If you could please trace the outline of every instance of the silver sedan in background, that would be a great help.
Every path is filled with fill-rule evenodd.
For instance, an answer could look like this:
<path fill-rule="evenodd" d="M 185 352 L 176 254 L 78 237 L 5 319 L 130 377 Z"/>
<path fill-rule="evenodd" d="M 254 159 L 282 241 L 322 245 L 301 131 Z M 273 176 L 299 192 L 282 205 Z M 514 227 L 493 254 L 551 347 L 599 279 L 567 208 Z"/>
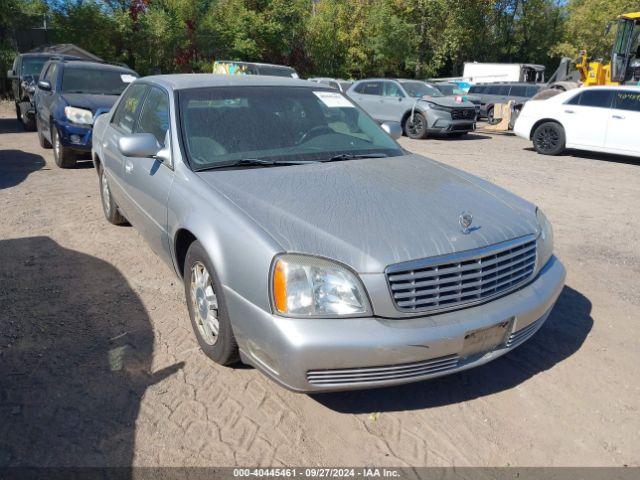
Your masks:
<path fill-rule="evenodd" d="M 252 76 L 219 76 L 198 74 L 148 77 L 134 81 L 110 112 L 95 120 L 93 160 L 98 173 L 105 218 L 117 225 L 128 220 L 182 279 L 192 326 L 203 352 L 219 364 L 231 364 L 239 360 L 251 364 L 282 385 L 296 391 L 310 392 L 389 386 L 451 373 L 483 364 L 507 352 L 531 337 L 543 325 L 564 285 L 565 270 L 554 254 L 551 224 L 536 206 L 469 174 L 403 150 L 393 139 L 401 134 L 397 124 L 382 124 L 382 128 L 340 92 L 307 81 Z"/>

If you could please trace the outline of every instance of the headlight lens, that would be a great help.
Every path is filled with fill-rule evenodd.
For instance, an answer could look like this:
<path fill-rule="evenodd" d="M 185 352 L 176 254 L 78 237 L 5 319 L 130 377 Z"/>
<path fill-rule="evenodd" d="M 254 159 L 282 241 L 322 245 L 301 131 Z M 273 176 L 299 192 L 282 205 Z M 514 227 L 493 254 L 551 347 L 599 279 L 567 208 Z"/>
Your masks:
<path fill-rule="evenodd" d="M 71 122 L 79 124 L 89 125 L 93 124 L 93 113 L 89 110 L 79 108 L 75 107 L 68 106 L 64 108 L 65 115 Z"/>
<path fill-rule="evenodd" d="M 273 305 L 276 312 L 283 315 L 301 317 L 317 317 L 356 316 L 366 314 L 369 310 L 368 301 L 363 287 L 358 277 L 347 268 L 337 263 L 324 259 L 310 256 L 295 254 L 286 254 L 277 257 L 272 273 L 272 285 Z"/>
<path fill-rule="evenodd" d="M 554 244 L 552 226 L 542 211 L 537 207 L 536 212 L 537 220 L 540 227 L 540 231 L 538 239 L 538 268 L 543 267 L 551 257 L 553 253 L 553 242 Z"/>

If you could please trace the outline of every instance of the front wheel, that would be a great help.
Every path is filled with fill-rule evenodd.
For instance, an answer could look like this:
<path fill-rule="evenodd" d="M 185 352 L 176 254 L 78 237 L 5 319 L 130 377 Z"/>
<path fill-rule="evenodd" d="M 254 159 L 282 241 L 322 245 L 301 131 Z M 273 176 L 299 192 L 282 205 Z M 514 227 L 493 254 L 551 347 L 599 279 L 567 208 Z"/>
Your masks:
<path fill-rule="evenodd" d="M 409 115 L 406 119 L 403 126 L 405 134 L 409 137 L 413 139 L 422 139 L 426 138 L 428 125 L 427 120 L 423 114 L 419 112 L 415 112 L 413 115 Z"/>
<path fill-rule="evenodd" d="M 51 131 L 51 136 L 54 153 L 54 159 L 57 166 L 61 168 L 71 168 L 75 167 L 77 162 L 75 154 L 72 150 L 62 145 L 57 128 L 52 124 Z"/>
<path fill-rule="evenodd" d="M 536 151 L 537 152 L 544 155 L 559 155 L 565 148 L 566 137 L 565 135 L 564 128 L 556 122 L 544 122 L 537 127 L 532 135 L 533 145 Z"/>
<path fill-rule="evenodd" d="M 192 326 L 198 342 L 202 350 L 209 358 L 222 365 L 230 365 L 239 361 L 238 347 L 233 332 L 227 310 L 221 286 L 211 262 L 203 246 L 196 240 L 190 246 L 187 253 L 184 267 L 183 278 L 186 298 Z"/>

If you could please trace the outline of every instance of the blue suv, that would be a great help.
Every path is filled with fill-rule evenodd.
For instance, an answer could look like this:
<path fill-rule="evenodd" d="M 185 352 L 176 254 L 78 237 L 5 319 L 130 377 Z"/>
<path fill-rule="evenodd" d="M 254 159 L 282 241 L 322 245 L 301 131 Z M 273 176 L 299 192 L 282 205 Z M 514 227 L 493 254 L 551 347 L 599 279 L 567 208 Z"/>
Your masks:
<path fill-rule="evenodd" d="M 44 65 L 35 91 L 36 125 L 40 144 L 44 149 L 53 147 L 55 162 L 61 168 L 73 168 L 79 156 L 90 154 L 93 122 L 97 115 L 109 110 L 124 90 L 138 75 L 128 68 L 104 63 L 58 59 L 52 59 Z"/>

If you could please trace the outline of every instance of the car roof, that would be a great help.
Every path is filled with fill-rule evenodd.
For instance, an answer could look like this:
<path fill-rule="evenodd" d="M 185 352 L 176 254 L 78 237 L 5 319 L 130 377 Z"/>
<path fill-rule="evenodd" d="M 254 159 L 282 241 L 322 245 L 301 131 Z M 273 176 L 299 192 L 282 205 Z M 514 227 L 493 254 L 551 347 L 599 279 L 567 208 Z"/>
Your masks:
<path fill-rule="evenodd" d="M 282 86 L 316 88 L 328 88 L 318 84 L 305 80 L 283 77 L 255 75 L 230 75 L 208 74 L 199 73 L 197 74 L 178 74 L 156 75 L 142 78 L 142 80 L 155 83 L 171 90 L 178 90 L 209 87 L 248 86 Z"/>
<path fill-rule="evenodd" d="M 105 63 L 88 61 L 84 60 L 64 60 L 63 62 L 67 68 L 69 67 L 73 68 L 78 67 L 93 69 L 106 70 L 112 70 L 119 71 L 134 72 L 130 68 L 123 66 Z M 58 59 L 52 59 L 53 62 Z"/>

